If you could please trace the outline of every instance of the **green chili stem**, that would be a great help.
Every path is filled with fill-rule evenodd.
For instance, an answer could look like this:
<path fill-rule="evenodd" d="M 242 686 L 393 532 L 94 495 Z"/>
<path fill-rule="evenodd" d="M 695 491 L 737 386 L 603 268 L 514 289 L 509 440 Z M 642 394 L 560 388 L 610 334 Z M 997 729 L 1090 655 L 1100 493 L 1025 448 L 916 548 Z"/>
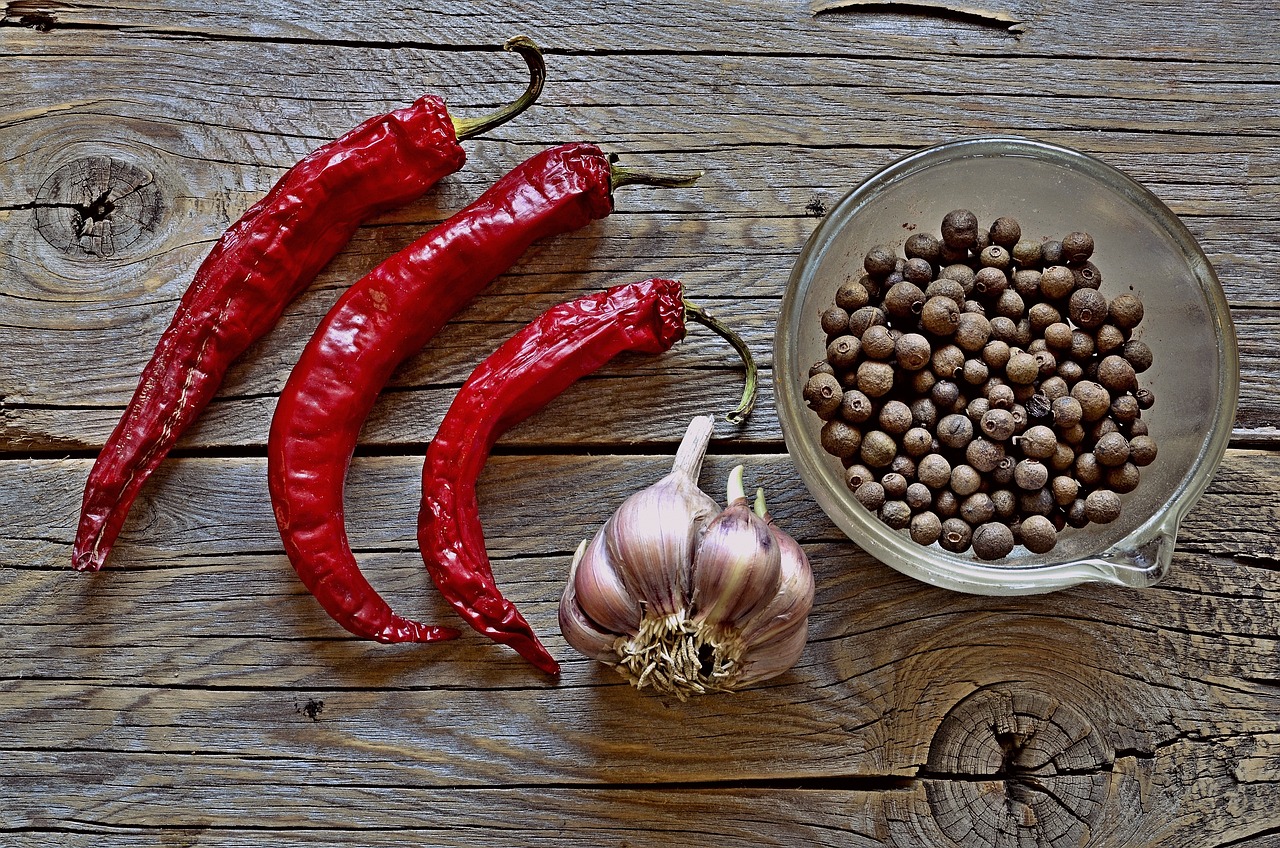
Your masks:
<path fill-rule="evenodd" d="M 530 78 L 526 91 L 514 102 L 490 114 L 474 118 L 451 118 L 457 140 L 461 141 L 481 134 L 510 120 L 524 111 L 537 100 L 542 90 L 545 79 L 545 66 L 540 48 L 527 36 L 517 36 L 508 40 L 503 46 L 504 50 L 520 53 L 529 68 Z"/>
<path fill-rule="evenodd" d="M 692 185 L 704 174 L 701 170 L 695 173 L 675 174 L 664 174 L 613 165 L 611 156 L 610 174 L 610 187 L 611 191 L 626 185 L 647 185 L 663 187 L 680 187 Z"/>
<path fill-rule="evenodd" d="M 742 358 L 745 368 L 745 385 L 741 401 L 738 407 L 726 415 L 726 419 L 732 423 L 739 424 L 746 418 L 755 404 L 758 379 L 757 368 L 753 355 L 743 339 L 727 326 L 690 301 L 685 299 L 683 303 L 686 314 L 689 318 L 706 326 L 726 340 Z"/>

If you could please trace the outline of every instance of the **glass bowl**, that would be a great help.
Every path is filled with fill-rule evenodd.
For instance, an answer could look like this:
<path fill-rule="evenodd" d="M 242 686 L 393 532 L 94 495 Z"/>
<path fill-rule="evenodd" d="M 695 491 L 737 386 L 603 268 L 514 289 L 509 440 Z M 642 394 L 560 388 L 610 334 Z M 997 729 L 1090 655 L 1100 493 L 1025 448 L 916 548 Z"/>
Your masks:
<path fill-rule="evenodd" d="M 1147 189 L 1112 167 L 1079 152 L 1026 138 L 1003 136 L 962 140 L 917 151 L 884 169 L 842 198 L 808 240 L 791 274 L 774 340 L 776 396 L 784 439 L 802 480 L 823 510 L 849 538 L 879 560 L 908 575 L 937 586 L 976 594 L 1011 595 L 1047 592 L 1092 580 L 1137 587 L 1150 586 L 1168 573 L 1179 523 L 1208 485 L 1226 449 L 1238 402 L 1239 370 L 1236 338 L 1224 294 L 1208 259 L 1176 216 Z M 1103 275 L 1101 290 L 1109 299 L 1130 290 L 1143 301 L 1146 315 L 1134 334 L 1152 348 L 1155 363 L 1138 381 L 1154 392 L 1157 403 L 1143 414 L 1160 449 L 1135 491 L 1122 496 L 1122 516 L 1110 524 L 1063 530 L 1053 551 L 1039 556 L 1020 546 L 1002 560 L 988 561 L 913 542 L 905 532 L 891 529 L 855 500 L 844 481 L 843 464 L 820 447 L 821 420 L 805 405 L 801 393 L 811 365 L 824 357 L 826 339 L 818 319 L 844 280 L 861 275 L 862 257 L 870 247 L 884 243 L 899 249 L 912 232 L 938 233 L 943 215 L 955 208 L 971 209 L 985 225 L 1004 214 L 1020 221 L 1024 238 L 1059 238 L 1073 231 L 1089 231 L 1097 243 L 1092 259 Z"/>

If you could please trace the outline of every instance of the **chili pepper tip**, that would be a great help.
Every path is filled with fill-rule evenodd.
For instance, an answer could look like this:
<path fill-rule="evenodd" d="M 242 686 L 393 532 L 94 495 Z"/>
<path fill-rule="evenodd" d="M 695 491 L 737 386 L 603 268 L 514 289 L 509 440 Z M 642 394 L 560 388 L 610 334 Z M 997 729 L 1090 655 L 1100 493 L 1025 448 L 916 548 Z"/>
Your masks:
<path fill-rule="evenodd" d="M 545 65 L 541 51 L 537 44 L 526 36 L 515 36 L 504 43 L 503 49 L 520 54 L 527 64 L 530 75 L 529 83 L 524 93 L 514 102 L 492 113 L 476 118 L 452 118 L 456 138 L 460 141 L 477 136 L 510 120 L 524 111 L 536 101 L 542 90 L 546 74 Z"/>
<path fill-rule="evenodd" d="M 745 383 L 742 397 L 739 406 L 725 416 L 726 420 L 735 425 L 741 424 L 750 413 L 755 404 L 758 382 L 757 368 L 753 355 L 743 339 L 738 334 L 689 300 L 683 299 L 683 305 L 687 316 L 693 320 L 706 326 L 726 340 L 742 358 L 745 369 Z"/>

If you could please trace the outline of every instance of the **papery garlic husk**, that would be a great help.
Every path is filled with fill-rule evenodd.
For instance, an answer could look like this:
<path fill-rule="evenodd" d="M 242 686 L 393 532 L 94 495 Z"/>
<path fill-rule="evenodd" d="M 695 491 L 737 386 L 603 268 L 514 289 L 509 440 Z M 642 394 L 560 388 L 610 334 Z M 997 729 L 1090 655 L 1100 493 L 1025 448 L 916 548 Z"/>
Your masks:
<path fill-rule="evenodd" d="M 741 465 L 730 475 L 728 505 L 723 512 L 695 483 L 711 436 L 712 418 L 693 420 L 678 452 L 672 473 L 650 488 L 627 499 L 596 536 L 580 545 L 561 604 L 562 632 L 569 644 L 588 656 L 611 665 L 633 685 L 686 699 L 689 695 L 731 690 L 781 674 L 795 664 L 804 649 L 814 586 L 807 558 L 798 544 L 774 525 L 763 508 L 762 493 L 753 512 L 743 492 Z"/>

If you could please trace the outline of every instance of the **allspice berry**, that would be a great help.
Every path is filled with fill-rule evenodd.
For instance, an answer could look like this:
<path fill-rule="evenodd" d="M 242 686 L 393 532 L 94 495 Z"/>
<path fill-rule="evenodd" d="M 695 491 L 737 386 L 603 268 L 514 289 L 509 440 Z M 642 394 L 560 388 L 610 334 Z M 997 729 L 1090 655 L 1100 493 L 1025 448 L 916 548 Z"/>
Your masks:
<path fill-rule="evenodd" d="M 977 242 L 978 221 L 976 215 L 968 210 L 953 210 L 944 216 L 941 226 L 941 234 L 943 242 L 949 247 L 966 249 L 974 246 Z"/>
<path fill-rule="evenodd" d="M 1134 368 L 1124 357 L 1113 354 L 1102 359 L 1098 366 L 1097 381 L 1105 388 L 1114 393 L 1127 392 L 1136 385 L 1136 374 Z"/>
<path fill-rule="evenodd" d="M 844 372 L 856 367 L 861 347 L 859 338 L 848 334 L 833 338 L 827 347 L 827 362 L 836 370 Z"/>
<path fill-rule="evenodd" d="M 874 278 L 885 278 L 895 269 L 897 258 L 892 248 L 884 245 L 879 245 L 870 249 L 864 257 L 864 268 L 868 274 Z"/>
<path fill-rule="evenodd" d="M 1042 249 L 1040 241 L 1033 239 L 1022 239 L 1013 245 L 1011 252 L 1015 263 L 1023 267 L 1029 267 L 1039 265 L 1042 260 Z"/>
<path fill-rule="evenodd" d="M 942 241 L 929 233 L 915 233 L 907 238 L 904 244 L 904 254 L 909 258 L 920 258 L 933 265 L 937 265 L 941 257 Z"/>
<path fill-rule="evenodd" d="M 881 429 L 888 433 L 901 436 L 911 429 L 914 422 L 911 410 L 904 402 L 895 399 L 885 403 L 880 412 L 878 419 Z"/>
<path fill-rule="evenodd" d="M 881 506 L 879 517 L 885 524 L 894 529 L 903 529 L 909 525 L 912 513 L 908 504 L 901 500 L 888 500 Z"/>
<path fill-rule="evenodd" d="M 1131 339 L 1125 345 L 1122 352 L 1123 357 L 1127 360 L 1137 373 L 1142 373 L 1149 369 L 1153 363 L 1153 355 L 1149 346 L 1141 340 Z"/>
<path fill-rule="evenodd" d="M 843 389 L 838 379 L 831 374 L 819 373 L 810 378 L 803 389 L 803 397 L 807 405 L 817 414 L 824 419 L 832 416 L 839 410 L 843 394 Z"/>
<path fill-rule="evenodd" d="M 988 410 L 981 418 L 980 429 L 987 438 L 995 442 L 1004 442 L 1013 435 L 1015 427 L 1013 416 L 1008 410 L 1004 409 L 993 408 Z"/>
<path fill-rule="evenodd" d="M 958 553 L 966 551 L 970 546 L 973 531 L 969 524 L 960 518 L 949 518 L 942 522 L 942 532 L 938 541 L 941 547 L 948 551 Z"/>
<path fill-rule="evenodd" d="M 1033 355 L 1020 351 L 1012 354 L 1005 368 L 1006 377 L 1011 383 L 1020 384 L 1032 384 L 1040 375 L 1040 364 Z"/>
<path fill-rule="evenodd" d="M 820 318 L 820 323 L 823 330 L 828 336 L 836 336 L 847 332 L 849 324 L 849 315 L 847 311 L 836 305 L 832 305 L 822 312 Z"/>
<path fill-rule="evenodd" d="M 868 420 L 874 412 L 874 405 L 870 398 L 861 391 L 853 389 L 843 393 L 839 407 L 839 414 L 842 419 L 853 424 L 860 424 Z"/>
<path fill-rule="evenodd" d="M 1086 232 L 1073 232 L 1062 238 L 1062 258 L 1069 265 L 1080 265 L 1090 258 L 1094 250 L 1094 238 Z"/>
<path fill-rule="evenodd" d="M 870 360 L 866 360 L 859 364 L 857 371 L 857 388 L 869 397 L 876 398 L 884 396 L 893 388 L 894 380 L 894 369 L 888 363 Z"/>
<path fill-rule="evenodd" d="M 880 480 L 885 492 L 885 496 L 887 500 L 899 500 L 905 497 L 909 484 L 905 476 L 900 473 L 892 471 L 883 475 Z"/>
<path fill-rule="evenodd" d="M 934 437 L 930 431 L 922 426 L 914 426 L 902 435 L 901 449 L 907 456 L 918 459 L 931 452 L 933 447 Z"/>
<path fill-rule="evenodd" d="M 917 333 L 906 333 L 896 340 L 895 355 L 898 365 L 906 371 L 917 371 L 929 364 L 932 354 L 932 347 L 927 338 Z"/>
<path fill-rule="evenodd" d="M 1106 298 L 1097 289 L 1077 289 L 1071 294 L 1068 304 L 1068 315 L 1077 326 L 1087 330 L 1099 327 L 1107 320 L 1109 313 Z"/>
<path fill-rule="evenodd" d="M 820 434 L 820 441 L 823 448 L 827 453 L 842 459 L 847 459 L 856 455 L 860 447 L 862 439 L 861 431 L 838 418 L 825 423 Z"/>
<path fill-rule="evenodd" d="M 1122 505 L 1119 497 L 1115 492 L 1105 489 L 1098 489 L 1089 493 L 1084 500 L 1085 514 L 1090 522 L 1101 524 L 1106 524 L 1115 521 L 1121 514 Z"/>
<path fill-rule="evenodd" d="M 1075 288 L 1075 277 L 1069 268 L 1059 265 L 1053 265 L 1042 270 L 1039 288 L 1043 297 L 1049 300 L 1061 300 L 1071 295 Z"/>
<path fill-rule="evenodd" d="M 1088 380 L 1081 380 L 1073 386 L 1071 396 L 1078 401 L 1081 407 L 1081 417 L 1083 422 L 1094 422 L 1103 418 L 1110 409 L 1111 399 L 1109 392 L 1098 383 Z"/>
<path fill-rule="evenodd" d="M 889 465 L 897 453 L 897 443 L 890 435 L 882 431 L 874 430 L 864 434 L 860 450 L 860 456 L 864 463 L 872 468 L 882 468 Z"/>
<path fill-rule="evenodd" d="M 924 511 L 913 516 L 910 523 L 910 537 L 918 544 L 928 546 L 939 540 L 942 533 L 942 521 L 937 514 L 931 511 Z"/>
<path fill-rule="evenodd" d="M 868 305 L 870 301 L 870 295 L 865 285 L 856 280 L 848 280 L 837 289 L 835 296 L 835 304 L 849 313 Z"/>
<path fill-rule="evenodd" d="M 1130 454 L 1130 446 L 1128 440 L 1118 432 L 1109 432 L 1099 438 L 1094 447 L 1093 452 L 1099 463 L 1104 466 L 1109 467 L 1119 466 L 1128 461 Z"/>
<path fill-rule="evenodd" d="M 868 358 L 878 360 L 889 360 L 894 356 L 896 341 L 889 328 L 883 325 L 876 325 L 867 328 L 861 337 L 860 343 L 862 355 Z"/>
<path fill-rule="evenodd" d="M 920 459 L 917 465 L 917 480 L 932 489 L 944 489 L 951 483 L 952 473 L 951 463 L 943 455 L 936 453 L 930 453 Z"/>
<path fill-rule="evenodd" d="M 1119 494 L 1126 494 L 1136 489 L 1140 482 L 1140 471 L 1134 463 L 1126 462 L 1121 465 L 1107 469 L 1104 476 L 1105 483 L 1111 490 Z"/>
<path fill-rule="evenodd" d="M 1136 435 L 1130 441 L 1130 459 L 1137 467 L 1145 467 L 1155 460 L 1157 453 L 1157 442 L 1148 435 Z"/>
<path fill-rule="evenodd" d="M 877 480 L 877 475 L 868 467 L 859 463 L 851 464 L 846 470 L 845 475 L 845 480 L 847 485 L 850 490 L 856 492 L 859 487 L 865 483 Z"/>
<path fill-rule="evenodd" d="M 978 490 L 982 484 L 982 477 L 978 470 L 967 464 L 953 466 L 949 486 L 952 492 L 962 498 L 969 496 Z"/>
<path fill-rule="evenodd" d="M 1116 326 L 1124 330 L 1129 330 L 1137 326 L 1144 316 L 1144 306 L 1138 298 L 1131 294 L 1126 293 L 1118 296 L 1110 302 L 1110 317 Z"/>
<path fill-rule="evenodd" d="M 854 497 L 866 508 L 873 511 L 878 511 L 885 501 L 885 494 L 883 486 L 877 481 L 868 481 L 861 484 L 854 492 Z"/>
<path fill-rule="evenodd" d="M 1053 456 L 1057 448 L 1057 438 L 1052 429 L 1044 425 L 1037 425 L 1029 428 L 1021 434 L 1018 440 L 1018 447 L 1024 456 L 1031 459 L 1046 460 Z"/>
<path fill-rule="evenodd" d="M 925 301 L 923 305 L 920 318 L 922 326 L 929 332 L 937 336 L 951 336 L 955 331 L 959 323 L 960 311 L 955 301 L 948 297 L 940 296 L 934 296 Z"/>
<path fill-rule="evenodd" d="M 1020 224 L 1016 219 L 1006 216 L 1001 216 L 992 223 L 989 229 L 990 238 L 993 244 L 1011 249 L 1019 242 L 1022 232 Z"/>
<path fill-rule="evenodd" d="M 1022 545 L 1030 552 L 1038 554 L 1047 553 L 1056 546 L 1057 532 L 1055 526 L 1049 519 L 1043 516 L 1034 515 L 1026 518 L 1022 521 L 1019 533 Z"/>
<path fill-rule="evenodd" d="M 985 315 L 976 313 L 967 312 L 960 315 L 954 333 L 954 343 L 964 351 L 974 353 L 983 350 L 990 340 L 991 328 L 990 322 Z"/>
<path fill-rule="evenodd" d="M 1014 476 L 1014 481 L 1020 489 L 1034 491 L 1045 487 L 1049 481 L 1049 470 L 1043 463 L 1037 460 L 1025 459 L 1015 465 Z"/>
<path fill-rule="evenodd" d="M 971 543 L 975 555 L 981 559 L 988 560 L 1000 559 L 1008 555 L 1013 550 L 1015 543 L 1012 531 L 1008 525 L 1000 522 L 989 522 L 980 525 L 973 530 Z"/>
<path fill-rule="evenodd" d="M 891 319 L 905 320 L 920 313 L 926 299 L 924 291 L 914 282 L 906 280 L 893 285 L 886 293 L 884 299 L 884 308 Z"/>

